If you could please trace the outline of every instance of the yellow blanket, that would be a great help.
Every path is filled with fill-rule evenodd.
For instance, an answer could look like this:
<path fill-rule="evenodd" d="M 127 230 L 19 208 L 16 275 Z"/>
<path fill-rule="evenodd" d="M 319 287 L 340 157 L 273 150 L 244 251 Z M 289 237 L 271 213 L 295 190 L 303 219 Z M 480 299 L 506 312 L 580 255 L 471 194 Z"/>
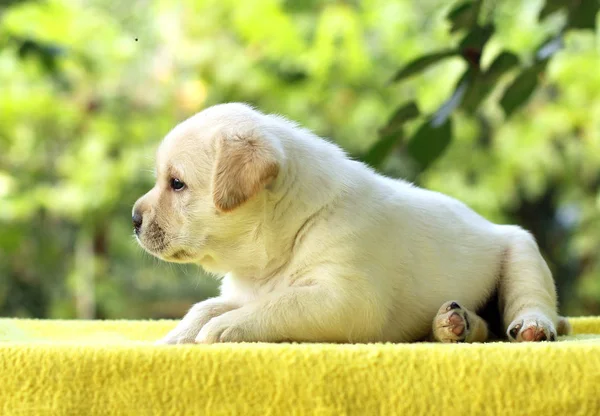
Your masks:
<path fill-rule="evenodd" d="M 208 346 L 155 346 L 150 342 L 162 336 L 175 324 L 171 321 L 50 321 L 0 319 L 0 415 L 251 415 L 434 415 L 499 414 L 522 415 L 600 415 L 600 318 L 572 318 L 575 335 L 561 338 L 557 343 L 519 344 L 500 343 L 480 344 L 401 344 L 341 345 L 319 344 L 227 344 Z"/>

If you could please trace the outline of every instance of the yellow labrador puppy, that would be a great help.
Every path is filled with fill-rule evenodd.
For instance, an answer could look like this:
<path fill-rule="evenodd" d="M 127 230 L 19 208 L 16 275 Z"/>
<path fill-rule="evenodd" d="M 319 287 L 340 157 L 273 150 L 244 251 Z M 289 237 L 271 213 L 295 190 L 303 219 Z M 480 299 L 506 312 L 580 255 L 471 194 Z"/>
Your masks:
<path fill-rule="evenodd" d="M 496 292 L 505 332 L 511 341 L 555 340 L 557 334 L 568 332 L 568 323 L 557 315 L 557 302 L 553 278 L 531 235 L 519 227 L 492 224 L 455 199 L 379 175 L 365 165 L 347 157 L 341 149 L 282 117 L 261 113 L 244 104 L 232 103 L 210 107 L 176 126 L 158 148 L 156 166 L 157 180 L 155 186 L 135 203 L 132 220 L 138 241 L 148 252 L 166 261 L 198 264 L 207 271 L 223 277 L 220 296 L 196 304 L 161 342 L 166 344 L 258 341 L 357 342 L 410 342 L 430 338 L 443 342 L 479 342 L 489 338 L 487 323 L 475 313 Z"/>

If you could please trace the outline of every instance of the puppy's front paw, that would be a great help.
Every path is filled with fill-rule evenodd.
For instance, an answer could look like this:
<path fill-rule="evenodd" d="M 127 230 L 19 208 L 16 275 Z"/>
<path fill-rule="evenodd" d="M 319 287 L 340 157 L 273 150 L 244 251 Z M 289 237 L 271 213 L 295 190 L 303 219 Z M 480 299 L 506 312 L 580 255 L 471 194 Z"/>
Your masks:
<path fill-rule="evenodd" d="M 442 305 L 434 319 L 433 328 L 433 335 L 436 340 L 443 343 L 451 343 L 464 342 L 468 337 L 470 330 L 470 325 L 467 311 L 461 307 L 456 301 L 450 301 Z"/>
<path fill-rule="evenodd" d="M 226 316 L 221 316 L 212 319 L 201 329 L 198 335 L 195 339 L 195 342 L 201 344 L 208 344 L 230 342 L 242 342 L 247 341 L 246 332 L 243 327 L 243 326 L 234 322 Z"/>
<path fill-rule="evenodd" d="M 512 322 L 508 327 L 507 334 L 510 341 L 517 342 L 527 342 L 548 341 L 552 341 L 556 340 L 556 330 L 551 321 L 542 315 L 527 315 L 529 316 L 519 317 Z"/>
<path fill-rule="evenodd" d="M 155 342 L 155 345 L 166 345 L 189 344 L 193 344 L 197 335 L 200 330 L 199 323 L 183 319 L 185 320 L 180 321 L 178 325 L 172 330 L 163 338 Z"/>
<path fill-rule="evenodd" d="M 194 337 L 190 336 L 170 336 L 168 335 L 163 338 L 155 342 L 154 345 L 167 345 L 188 344 L 192 344 L 195 342 Z"/>

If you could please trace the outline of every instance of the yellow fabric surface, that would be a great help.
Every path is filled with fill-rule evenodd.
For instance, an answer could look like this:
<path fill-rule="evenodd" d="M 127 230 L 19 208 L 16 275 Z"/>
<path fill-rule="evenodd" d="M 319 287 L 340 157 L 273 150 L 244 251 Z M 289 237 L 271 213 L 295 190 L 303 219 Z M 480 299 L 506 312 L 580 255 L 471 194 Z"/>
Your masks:
<path fill-rule="evenodd" d="M 515 415 L 600 415 L 600 318 L 571 318 L 575 334 L 553 343 L 523 344 L 496 343 L 482 344 L 381 344 L 359 345 L 303 344 L 226 344 L 207 346 L 155 346 L 151 343 L 173 327 L 175 321 L 57 321 L 0 319 L 0 415 L 302 415 L 435 415 L 439 414 L 466 415 L 506 414 Z"/>

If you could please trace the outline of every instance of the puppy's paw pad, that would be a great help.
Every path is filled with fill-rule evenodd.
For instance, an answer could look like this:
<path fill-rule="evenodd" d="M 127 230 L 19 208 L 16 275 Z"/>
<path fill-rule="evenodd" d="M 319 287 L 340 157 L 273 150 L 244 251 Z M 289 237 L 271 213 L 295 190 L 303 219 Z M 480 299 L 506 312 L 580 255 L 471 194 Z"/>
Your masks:
<path fill-rule="evenodd" d="M 552 341 L 556 341 L 556 331 L 550 321 L 543 317 L 527 317 L 517 319 L 510 324 L 507 333 L 509 340 L 513 342 L 529 342 Z"/>
<path fill-rule="evenodd" d="M 467 311 L 461 307 L 456 301 L 451 301 L 442 305 L 435 318 L 434 317 L 433 332 L 434 338 L 440 342 L 445 343 L 451 343 L 464 342 L 469 334 L 470 326 Z"/>

